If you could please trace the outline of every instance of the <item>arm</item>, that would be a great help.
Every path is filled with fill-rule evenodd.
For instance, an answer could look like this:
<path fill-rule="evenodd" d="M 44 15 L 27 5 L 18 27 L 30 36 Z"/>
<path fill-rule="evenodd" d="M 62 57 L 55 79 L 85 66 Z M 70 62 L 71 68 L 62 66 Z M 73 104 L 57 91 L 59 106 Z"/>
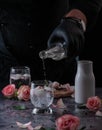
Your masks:
<path fill-rule="evenodd" d="M 70 0 L 69 5 L 70 3 L 69 7 L 70 5 L 69 11 L 66 15 L 66 17 L 76 17 L 83 20 L 85 23 L 86 24 L 87 22 L 87 27 L 89 28 L 93 26 L 96 21 L 101 8 L 102 8 L 102 0 Z"/>
<path fill-rule="evenodd" d="M 86 24 L 88 29 L 93 25 L 94 25 L 94 21 L 95 22 L 101 8 L 102 4 L 102 0 L 71 0 L 69 7 L 70 6 L 69 12 L 64 16 L 64 17 L 61 21 L 61 22 L 55 29 L 50 36 L 48 40 L 48 47 L 51 47 L 55 45 L 59 42 L 63 44 L 64 48 L 66 48 L 67 52 L 67 56 L 68 60 L 70 60 L 74 58 L 79 55 L 82 50 L 83 49 L 85 40 L 84 33 L 86 30 Z"/>

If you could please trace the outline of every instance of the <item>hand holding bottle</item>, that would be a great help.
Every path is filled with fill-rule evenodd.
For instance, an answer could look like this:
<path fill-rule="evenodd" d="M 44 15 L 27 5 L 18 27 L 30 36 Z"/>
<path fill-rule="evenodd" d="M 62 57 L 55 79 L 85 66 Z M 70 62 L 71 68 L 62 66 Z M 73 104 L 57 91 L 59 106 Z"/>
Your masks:
<path fill-rule="evenodd" d="M 67 51 L 67 57 L 69 60 L 73 58 L 74 58 L 79 55 L 80 52 L 83 47 L 84 43 L 84 30 L 80 20 L 75 18 L 67 17 L 68 18 L 63 18 L 61 21 L 61 22 L 55 29 L 52 33 L 48 40 L 48 48 L 50 48 L 56 46 L 56 43 L 62 43 L 63 45 L 63 49 L 64 47 Z"/>

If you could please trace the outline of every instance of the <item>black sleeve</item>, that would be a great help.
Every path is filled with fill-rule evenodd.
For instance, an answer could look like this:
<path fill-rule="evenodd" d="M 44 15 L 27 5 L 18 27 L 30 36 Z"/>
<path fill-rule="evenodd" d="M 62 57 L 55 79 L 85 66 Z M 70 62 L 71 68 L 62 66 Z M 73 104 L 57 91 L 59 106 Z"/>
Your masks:
<path fill-rule="evenodd" d="M 86 16 L 88 23 L 87 25 L 90 27 L 96 22 L 97 18 L 102 6 L 102 0 L 69 0 L 70 10 L 72 9 L 76 9 L 74 8 L 81 10 Z"/>

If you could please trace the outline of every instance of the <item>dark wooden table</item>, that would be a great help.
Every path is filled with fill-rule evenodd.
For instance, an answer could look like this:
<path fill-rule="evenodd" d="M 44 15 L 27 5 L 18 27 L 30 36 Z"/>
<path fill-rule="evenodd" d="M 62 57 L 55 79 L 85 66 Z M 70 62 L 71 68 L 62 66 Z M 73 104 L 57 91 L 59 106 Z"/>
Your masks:
<path fill-rule="evenodd" d="M 77 116 L 80 117 L 81 120 L 80 127 L 81 128 L 85 126 L 86 128 L 83 130 L 102 130 L 102 117 L 95 116 L 95 114 L 84 108 L 83 109 L 79 109 L 75 103 L 74 100 L 75 99 L 71 97 L 63 98 L 63 102 L 66 104 L 67 108 L 68 109 L 63 110 L 63 112 L 59 109 L 53 108 L 53 114 L 37 115 L 33 115 L 32 112 L 33 106 L 30 101 L 24 102 L 26 101 L 20 101 L 12 99 L 8 99 L 1 96 L 0 99 L 0 130 L 20 130 L 16 124 L 16 121 L 18 121 L 22 123 L 26 123 L 30 121 L 32 122 L 32 126 L 34 127 L 38 125 L 44 125 L 45 128 L 51 127 L 49 128 L 55 128 L 55 119 L 62 115 L 66 113 L 72 114 Z M 102 97 L 102 88 L 97 88 L 96 91 L 96 95 L 98 95 L 101 99 Z M 16 106 L 20 106 L 18 105 L 24 105 L 26 109 L 22 110 L 17 110 Z M 57 99 L 56 100 L 55 98 L 54 103 L 56 103 Z"/>

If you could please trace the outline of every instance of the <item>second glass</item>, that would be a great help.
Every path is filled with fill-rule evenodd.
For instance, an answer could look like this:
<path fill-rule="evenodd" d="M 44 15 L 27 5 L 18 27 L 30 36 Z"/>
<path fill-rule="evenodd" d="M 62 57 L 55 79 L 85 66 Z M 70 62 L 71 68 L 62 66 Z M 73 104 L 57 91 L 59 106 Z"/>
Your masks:
<path fill-rule="evenodd" d="M 31 101 L 34 106 L 33 112 L 31 113 L 36 114 L 42 114 L 40 113 L 44 114 L 45 113 L 52 114 L 52 108 L 51 110 L 50 106 L 53 102 L 54 96 L 54 92 L 53 94 L 54 90 L 53 92 L 52 82 L 43 80 L 38 80 L 36 81 L 32 81 L 31 86 L 30 95 Z"/>
<path fill-rule="evenodd" d="M 30 68 L 26 66 L 14 66 L 16 67 L 11 67 L 10 72 L 10 84 L 15 84 L 16 86 L 16 88 L 18 88 L 22 85 L 26 85 L 30 86 L 31 82 Z"/>

